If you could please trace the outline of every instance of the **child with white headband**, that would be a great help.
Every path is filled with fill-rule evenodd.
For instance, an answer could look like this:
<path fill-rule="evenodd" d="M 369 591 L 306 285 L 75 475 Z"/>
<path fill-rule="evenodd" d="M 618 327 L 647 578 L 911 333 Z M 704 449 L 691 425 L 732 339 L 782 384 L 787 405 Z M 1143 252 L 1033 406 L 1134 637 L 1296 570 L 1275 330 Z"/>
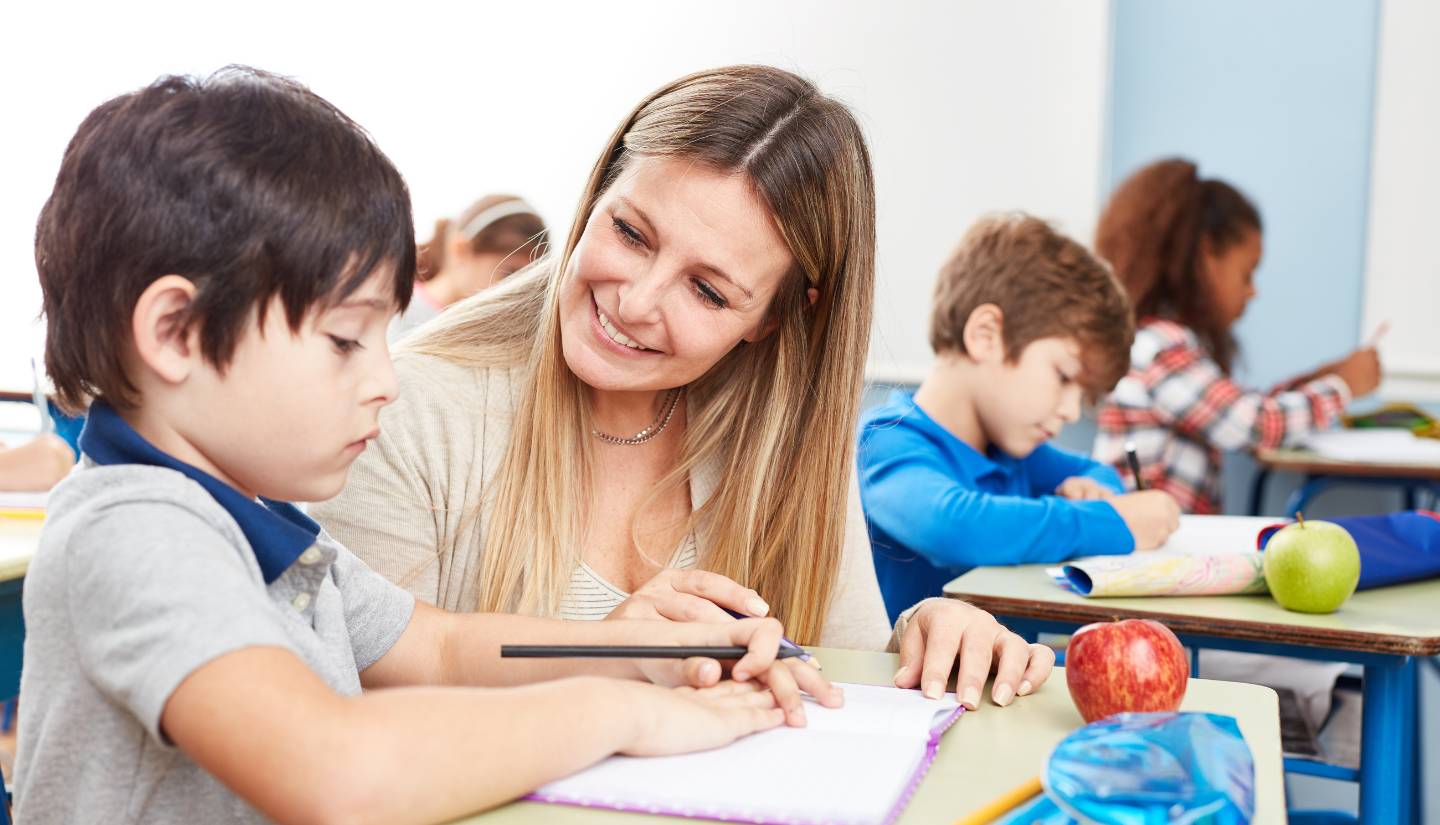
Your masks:
<path fill-rule="evenodd" d="M 455 219 L 442 219 L 437 222 L 431 239 L 419 247 L 416 287 L 408 309 L 392 322 L 388 336 L 393 342 L 413 328 L 439 315 L 446 307 L 502 280 L 530 263 L 543 250 L 546 228 L 535 209 L 518 196 L 506 194 L 490 194 L 476 201 Z"/>

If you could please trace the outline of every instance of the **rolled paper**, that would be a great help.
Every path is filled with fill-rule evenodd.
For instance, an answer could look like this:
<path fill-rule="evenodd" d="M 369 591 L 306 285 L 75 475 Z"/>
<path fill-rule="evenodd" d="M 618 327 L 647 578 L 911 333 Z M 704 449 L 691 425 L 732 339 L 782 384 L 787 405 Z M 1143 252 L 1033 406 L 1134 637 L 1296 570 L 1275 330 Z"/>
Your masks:
<path fill-rule="evenodd" d="M 1092 597 L 1167 596 L 1195 596 L 1267 593 L 1263 570 L 1263 555 L 1259 553 L 1212 555 L 1195 555 L 1184 553 L 1149 552 L 1128 555 L 1078 559 L 1055 570 L 1063 583 L 1080 595 Z"/>

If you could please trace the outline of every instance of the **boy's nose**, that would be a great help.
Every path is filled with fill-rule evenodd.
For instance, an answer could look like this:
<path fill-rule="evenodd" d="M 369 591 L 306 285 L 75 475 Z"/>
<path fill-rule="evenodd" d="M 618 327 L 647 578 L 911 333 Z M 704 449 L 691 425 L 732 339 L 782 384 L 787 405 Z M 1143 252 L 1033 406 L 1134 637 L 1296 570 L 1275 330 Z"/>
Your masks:
<path fill-rule="evenodd" d="M 399 391 L 398 380 L 393 363 L 388 353 L 388 348 L 381 348 L 380 356 L 371 376 L 371 385 L 366 395 L 366 403 L 377 402 L 382 406 L 388 405 L 397 399 Z"/>

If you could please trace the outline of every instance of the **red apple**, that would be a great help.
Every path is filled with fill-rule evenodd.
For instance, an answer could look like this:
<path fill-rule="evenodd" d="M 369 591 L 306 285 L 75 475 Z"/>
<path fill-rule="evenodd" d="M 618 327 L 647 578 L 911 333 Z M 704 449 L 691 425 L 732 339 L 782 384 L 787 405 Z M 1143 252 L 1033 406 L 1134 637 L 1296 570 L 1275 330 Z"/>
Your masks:
<path fill-rule="evenodd" d="M 1189 660 L 1178 638 L 1163 624 L 1150 620 L 1129 619 L 1121 621 L 1090 624 L 1080 628 L 1070 639 L 1065 660 L 1066 681 L 1073 702 L 1087 723 L 1121 712 L 1149 712 L 1178 710 L 1186 690 L 1189 674 Z"/>

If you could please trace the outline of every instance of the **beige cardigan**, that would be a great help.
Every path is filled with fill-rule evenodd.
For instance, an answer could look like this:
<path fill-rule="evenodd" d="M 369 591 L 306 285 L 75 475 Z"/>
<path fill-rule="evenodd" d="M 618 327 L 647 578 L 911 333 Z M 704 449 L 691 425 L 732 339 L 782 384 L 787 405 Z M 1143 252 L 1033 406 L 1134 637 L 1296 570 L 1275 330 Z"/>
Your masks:
<path fill-rule="evenodd" d="M 505 455 L 517 393 L 518 370 L 462 366 L 428 355 L 400 354 L 395 361 L 400 387 L 399 399 L 381 412 L 381 434 L 352 466 L 346 487 L 336 498 L 311 506 L 310 513 L 334 536 L 378 572 L 411 591 L 418 598 L 451 611 L 474 611 L 478 600 L 475 584 L 489 512 L 481 507 L 479 518 L 464 518 L 475 510 Z M 893 649 L 899 627 L 892 636 L 875 574 L 856 481 L 852 474 L 841 569 L 820 640 L 824 646 L 858 649 Z M 692 499 L 698 507 L 714 491 L 716 479 L 699 472 L 692 480 Z M 441 553 L 447 547 L 460 548 L 452 553 Z"/>

